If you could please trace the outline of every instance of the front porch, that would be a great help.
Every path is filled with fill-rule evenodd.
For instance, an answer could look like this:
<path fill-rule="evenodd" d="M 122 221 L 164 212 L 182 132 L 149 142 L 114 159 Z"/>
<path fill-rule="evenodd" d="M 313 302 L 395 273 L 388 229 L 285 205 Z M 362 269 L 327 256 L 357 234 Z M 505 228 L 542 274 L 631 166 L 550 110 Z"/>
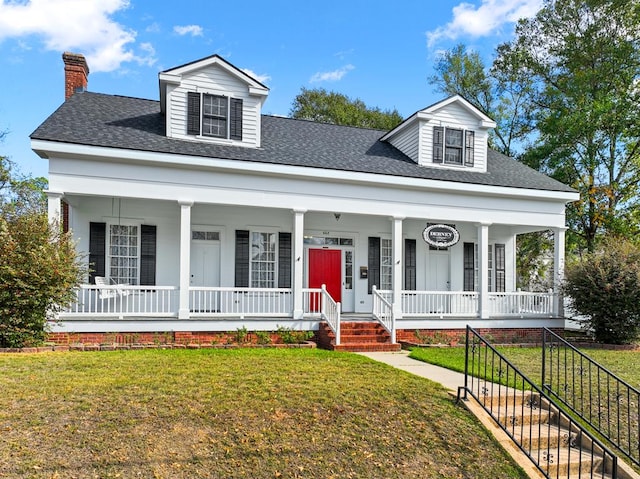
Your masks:
<path fill-rule="evenodd" d="M 303 288 L 297 295 L 293 288 L 192 287 L 188 289 L 188 316 L 183 318 L 180 313 L 180 289 L 174 286 L 83 285 L 76 290 L 77 298 L 73 304 L 57 315 L 58 322 L 53 325 L 52 331 L 75 330 L 78 326 L 96 332 L 155 331 L 234 331 L 242 326 L 252 330 L 276 330 L 280 325 L 297 329 L 318 330 L 321 323 L 326 323 L 333 333 L 335 345 L 341 345 L 341 305 L 332 298 L 326 288 Z M 395 344 L 397 330 L 422 329 L 463 329 L 467 323 L 481 327 L 509 328 L 556 327 L 563 321 L 557 310 L 557 297 L 553 292 L 541 293 L 525 292 L 487 293 L 488 306 L 484 315 L 479 292 L 465 292 L 401 290 L 399 301 L 394 303 L 392 291 L 379 291 L 373 288 L 373 309 L 364 316 L 379 323 L 388 333 L 391 344 Z M 302 315 L 296 314 L 296 296 L 302 304 Z"/>

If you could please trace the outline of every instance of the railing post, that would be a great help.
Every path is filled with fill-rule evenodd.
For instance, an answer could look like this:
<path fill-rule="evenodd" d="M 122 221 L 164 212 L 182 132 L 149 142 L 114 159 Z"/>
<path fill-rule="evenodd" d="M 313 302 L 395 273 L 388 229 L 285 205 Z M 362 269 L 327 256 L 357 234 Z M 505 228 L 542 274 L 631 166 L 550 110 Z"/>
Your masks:
<path fill-rule="evenodd" d="M 336 304 L 336 328 L 335 335 L 336 337 L 335 342 L 336 346 L 340 345 L 341 327 L 341 322 L 340 318 L 341 314 L 341 303 L 339 302 L 337 303 Z"/>
<path fill-rule="evenodd" d="M 546 386 L 546 344 L 547 328 L 543 328 L 542 333 L 542 361 L 541 382 L 543 390 L 548 389 Z"/>
<path fill-rule="evenodd" d="M 321 296 L 321 317 L 324 317 L 326 320 L 326 296 L 327 292 L 325 283 L 320 286 L 322 291 Z"/>
<path fill-rule="evenodd" d="M 468 383 L 468 379 L 469 347 L 470 327 L 468 324 L 466 328 L 465 349 L 465 366 L 464 389 L 464 399 L 467 400 Z"/>

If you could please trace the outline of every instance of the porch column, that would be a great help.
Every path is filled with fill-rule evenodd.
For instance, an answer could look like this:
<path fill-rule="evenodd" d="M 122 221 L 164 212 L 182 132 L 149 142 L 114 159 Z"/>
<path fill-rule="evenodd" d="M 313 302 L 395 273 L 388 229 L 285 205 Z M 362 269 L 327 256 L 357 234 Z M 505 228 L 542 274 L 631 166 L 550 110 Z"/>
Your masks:
<path fill-rule="evenodd" d="M 190 252 L 191 230 L 191 208 L 194 201 L 179 201 L 181 209 L 180 226 L 180 263 L 179 286 L 179 304 L 178 319 L 189 319 L 190 314 L 189 301 L 190 271 Z"/>
<path fill-rule="evenodd" d="M 564 278 L 565 254 L 565 234 L 566 228 L 554 228 L 554 265 L 553 286 L 554 298 L 553 313 L 555 317 L 560 317 L 564 316 L 564 302 L 563 297 L 560 291 L 560 288 Z"/>
<path fill-rule="evenodd" d="M 489 239 L 488 232 L 490 223 L 482 223 L 477 225 L 478 245 L 478 275 L 479 311 L 478 311 L 480 319 L 488 319 L 490 314 L 489 303 L 488 264 L 488 249 Z"/>
<path fill-rule="evenodd" d="M 56 224 L 61 230 L 62 226 L 61 213 L 62 210 L 61 205 L 61 201 L 63 194 L 58 192 L 46 191 L 48 206 L 48 220 L 50 224 Z"/>
<path fill-rule="evenodd" d="M 303 280 L 304 244 L 304 215 L 307 210 L 294 210 L 293 239 L 293 259 L 294 263 L 293 274 L 293 319 L 302 319 L 304 315 Z"/>
<path fill-rule="evenodd" d="M 398 319 L 402 317 L 402 305 L 401 298 L 403 271 L 402 249 L 402 233 L 404 217 L 392 217 L 392 242 L 393 252 L 392 256 L 393 266 L 392 278 L 393 300 L 393 308 L 394 318 Z"/>

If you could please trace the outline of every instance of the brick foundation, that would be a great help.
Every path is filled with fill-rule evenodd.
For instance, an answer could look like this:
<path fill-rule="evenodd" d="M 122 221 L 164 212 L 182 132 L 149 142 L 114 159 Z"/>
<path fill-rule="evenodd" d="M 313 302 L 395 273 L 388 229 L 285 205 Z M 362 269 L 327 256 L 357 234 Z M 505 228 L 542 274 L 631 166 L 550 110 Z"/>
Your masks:
<path fill-rule="evenodd" d="M 247 344 L 279 344 L 283 343 L 277 332 L 267 332 L 269 341 L 253 332 L 248 332 L 242 337 L 238 331 L 220 332 L 180 332 L 151 332 L 129 333 L 48 333 L 46 341 L 57 345 L 86 344 L 90 345 L 111 344 L 119 345 L 142 344 L 153 344 L 157 345 L 170 344 L 178 344 L 187 345 L 191 344 L 204 345 Z"/>
<path fill-rule="evenodd" d="M 138 344 L 185 344 L 214 345 L 243 343 L 250 344 L 257 344 L 266 342 L 272 344 L 283 343 L 277 332 L 267 332 L 269 341 L 265 341 L 264 337 L 260 338 L 254 331 L 246 332 L 246 336 L 241 337 L 239 331 L 217 332 L 203 332 L 177 331 L 173 332 L 108 333 L 49 333 L 46 341 L 59 345 L 66 345 L 79 343 L 86 344 L 115 344 L 119 345 Z M 465 329 L 403 329 L 396 332 L 396 341 L 417 344 L 463 344 L 465 339 Z M 542 328 L 507 328 L 503 329 L 489 328 L 480 328 L 476 330 L 491 343 L 542 343 Z M 315 331 L 312 340 L 318 341 L 322 339 L 320 332 Z M 552 330 L 560 336 L 564 336 L 564 329 L 556 328 Z"/>
<path fill-rule="evenodd" d="M 447 344 L 464 343 L 466 331 L 463 329 L 405 329 L 396 331 L 396 341 L 419 344 L 437 344 L 435 343 Z M 475 330 L 491 343 L 531 343 L 533 344 L 542 342 L 542 328 L 479 328 Z M 563 337 L 565 331 L 561 328 L 553 328 L 552 331 Z"/>

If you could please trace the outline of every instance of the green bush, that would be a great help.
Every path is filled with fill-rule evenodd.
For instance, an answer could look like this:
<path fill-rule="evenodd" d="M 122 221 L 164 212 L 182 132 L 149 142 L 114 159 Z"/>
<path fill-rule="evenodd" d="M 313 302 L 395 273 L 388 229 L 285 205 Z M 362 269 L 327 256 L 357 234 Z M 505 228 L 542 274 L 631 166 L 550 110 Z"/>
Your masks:
<path fill-rule="evenodd" d="M 277 332 L 280 338 L 284 344 L 298 344 L 303 343 L 307 341 L 313 337 L 313 333 L 309 331 L 302 331 L 294 330 L 291 328 L 282 326 L 278 326 Z"/>
<path fill-rule="evenodd" d="M 27 213 L 18 215 L 0 217 L 0 347 L 21 347 L 39 344 L 45 339 L 47 319 L 67 305 L 76 298 L 73 288 L 80 283 L 83 274 L 74 244 L 69 235 L 58 232 L 58 228 L 50 227 L 47 216 L 41 213 Z"/>
<path fill-rule="evenodd" d="M 637 339 L 640 332 L 640 248 L 626 240 L 617 238 L 602 243 L 596 251 L 589 253 L 567 265 L 565 281 L 563 288 L 565 295 L 570 297 L 573 307 L 578 314 L 584 317 L 583 326 L 593 332 L 596 341 L 607 343 L 620 344 L 630 343 Z"/>

